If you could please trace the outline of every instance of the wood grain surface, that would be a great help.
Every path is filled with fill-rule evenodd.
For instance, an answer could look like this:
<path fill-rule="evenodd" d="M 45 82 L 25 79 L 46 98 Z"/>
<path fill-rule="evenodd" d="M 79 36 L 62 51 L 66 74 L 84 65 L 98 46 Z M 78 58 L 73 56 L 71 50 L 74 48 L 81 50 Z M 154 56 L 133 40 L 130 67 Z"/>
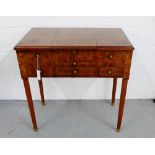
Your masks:
<path fill-rule="evenodd" d="M 124 33 L 120 28 L 32 28 L 14 48 L 15 50 L 30 49 L 55 49 L 72 48 L 70 49 L 77 48 L 82 48 L 89 49 L 98 48 L 110 50 L 132 50 L 134 49 L 132 45 Z"/>

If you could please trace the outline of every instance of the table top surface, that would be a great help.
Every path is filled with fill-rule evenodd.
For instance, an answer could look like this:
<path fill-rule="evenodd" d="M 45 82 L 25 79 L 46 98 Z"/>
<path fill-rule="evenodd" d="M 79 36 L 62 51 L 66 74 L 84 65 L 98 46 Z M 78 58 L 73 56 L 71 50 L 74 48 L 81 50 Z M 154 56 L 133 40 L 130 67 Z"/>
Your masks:
<path fill-rule="evenodd" d="M 134 50 L 134 48 L 122 30 L 123 29 L 117 28 L 32 28 L 21 40 L 15 47 L 14 49 L 16 50 L 31 49 L 64 49 L 69 48 L 74 49 L 76 48 L 93 49 L 99 48 L 107 50 Z"/>

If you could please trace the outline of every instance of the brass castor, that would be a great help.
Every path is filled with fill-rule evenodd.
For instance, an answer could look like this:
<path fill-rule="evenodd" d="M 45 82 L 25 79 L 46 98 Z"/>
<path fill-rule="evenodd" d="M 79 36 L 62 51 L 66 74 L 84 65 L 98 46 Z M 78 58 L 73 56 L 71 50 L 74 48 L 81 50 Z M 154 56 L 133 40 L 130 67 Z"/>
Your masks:
<path fill-rule="evenodd" d="M 39 131 L 38 130 L 38 128 L 34 129 L 35 132 Z"/>
<path fill-rule="evenodd" d="M 116 132 L 120 132 L 120 129 L 116 128 Z"/>

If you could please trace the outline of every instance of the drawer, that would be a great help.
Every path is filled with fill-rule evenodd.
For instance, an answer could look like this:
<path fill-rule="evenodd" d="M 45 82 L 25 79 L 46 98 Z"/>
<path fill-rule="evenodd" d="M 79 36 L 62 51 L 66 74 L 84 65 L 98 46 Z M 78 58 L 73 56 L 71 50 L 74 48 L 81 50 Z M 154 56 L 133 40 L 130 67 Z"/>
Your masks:
<path fill-rule="evenodd" d="M 57 51 L 53 52 L 55 53 L 55 62 L 56 66 L 65 62 L 74 62 L 72 61 L 81 62 L 88 62 L 95 61 L 95 55 L 93 51 L 81 51 L 75 50 L 72 50 L 68 51 Z"/>
<path fill-rule="evenodd" d="M 81 61 L 84 62 L 88 62 L 95 61 L 95 53 L 92 51 L 72 51 L 72 52 L 74 56 L 74 61 L 81 62 Z"/>
<path fill-rule="evenodd" d="M 109 51 L 98 51 L 97 50 L 96 55 L 97 66 L 110 67 L 123 67 L 125 63 L 126 53 L 126 52 Z"/>
<path fill-rule="evenodd" d="M 69 67 L 56 67 L 55 71 L 55 75 L 59 77 L 96 77 L 96 68 L 94 67 L 81 67 L 77 68 Z"/>
<path fill-rule="evenodd" d="M 66 64 L 70 62 L 70 63 L 73 62 L 73 56 L 72 52 L 68 51 L 54 51 L 54 59 L 53 60 L 56 66 L 62 66 L 62 64 Z"/>
<path fill-rule="evenodd" d="M 92 61 L 94 62 L 89 61 L 91 62 L 81 62 L 77 61 L 79 62 L 73 61 L 71 62 L 62 62 L 55 64 L 57 68 L 58 67 L 95 67 L 96 66 L 96 62 Z"/>
<path fill-rule="evenodd" d="M 24 52 L 26 53 L 19 52 L 18 51 L 17 56 L 19 64 L 22 77 L 35 77 L 37 76 L 36 72 L 37 68 L 37 54 L 38 56 L 38 63 L 41 71 L 41 75 L 45 77 L 52 76 L 54 75 L 54 65 L 51 60 L 53 59 L 53 54 L 47 51 L 46 50 L 44 54 L 44 51 L 41 52 Z"/>
<path fill-rule="evenodd" d="M 69 67 L 56 67 L 55 70 L 55 75 L 58 77 L 72 77 L 73 75 L 73 68 Z"/>
<path fill-rule="evenodd" d="M 123 68 L 113 67 L 100 67 L 98 71 L 99 76 L 102 77 L 122 77 L 123 75 Z"/>
<path fill-rule="evenodd" d="M 80 67 L 74 70 L 74 73 L 75 71 L 74 75 L 80 77 L 96 77 L 96 72 L 97 74 L 96 69 L 96 67 Z M 75 75 L 75 73 L 76 73 L 76 74 Z"/>

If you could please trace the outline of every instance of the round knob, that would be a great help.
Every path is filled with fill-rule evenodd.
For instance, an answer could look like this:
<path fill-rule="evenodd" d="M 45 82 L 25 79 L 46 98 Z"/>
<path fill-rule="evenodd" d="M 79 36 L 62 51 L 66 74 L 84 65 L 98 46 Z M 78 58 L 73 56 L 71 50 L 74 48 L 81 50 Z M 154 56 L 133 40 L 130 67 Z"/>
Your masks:
<path fill-rule="evenodd" d="M 108 70 L 108 74 L 112 74 L 112 71 L 110 70 Z"/>
<path fill-rule="evenodd" d="M 72 53 L 75 54 L 76 54 L 76 53 L 75 49 Z"/>
<path fill-rule="evenodd" d="M 76 66 L 76 62 L 73 62 L 73 65 Z"/>
<path fill-rule="evenodd" d="M 110 56 L 109 54 L 109 58 L 112 59 L 113 57 L 112 53 Z"/>
<path fill-rule="evenodd" d="M 75 76 L 77 73 L 77 71 L 75 70 L 73 72 Z"/>

